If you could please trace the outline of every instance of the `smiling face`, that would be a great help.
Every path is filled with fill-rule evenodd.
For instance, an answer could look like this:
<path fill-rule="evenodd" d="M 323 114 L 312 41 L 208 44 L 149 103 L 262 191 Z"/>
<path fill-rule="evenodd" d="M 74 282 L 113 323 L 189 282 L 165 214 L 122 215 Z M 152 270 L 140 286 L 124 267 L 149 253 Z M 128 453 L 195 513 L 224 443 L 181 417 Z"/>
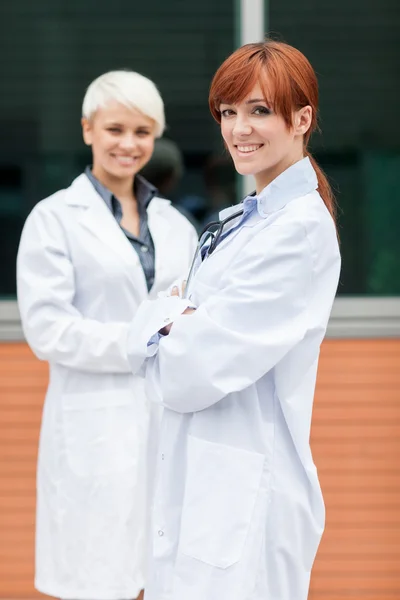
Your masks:
<path fill-rule="evenodd" d="M 265 98 L 260 86 L 258 83 L 243 101 L 231 105 L 222 103 L 219 108 L 221 116 L 221 132 L 226 145 L 231 155 L 238 173 L 242 175 L 254 175 L 258 193 L 281 173 L 304 156 L 303 138 L 310 126 L 311 122 L 312 111 L 310 106 L 306 106 L 293 113 L 292 120 L 292 127 L 288 127 L 283 117 L 275 113 Z"/>
<path fill-rule="evenodd" d="M 92 146 L 93 162 L 92 174 L 108 187 L 110 182 L 117 180 L 133 180 L 134 176 L 139 172 L 150 159 L 153 153 L 155 136 L 155 121 L 133 108 L 129 108 L 114 101 L 103 108 L 99 108 L 90 120 L 82 119 L 83 136 L 86 144 Z"/>

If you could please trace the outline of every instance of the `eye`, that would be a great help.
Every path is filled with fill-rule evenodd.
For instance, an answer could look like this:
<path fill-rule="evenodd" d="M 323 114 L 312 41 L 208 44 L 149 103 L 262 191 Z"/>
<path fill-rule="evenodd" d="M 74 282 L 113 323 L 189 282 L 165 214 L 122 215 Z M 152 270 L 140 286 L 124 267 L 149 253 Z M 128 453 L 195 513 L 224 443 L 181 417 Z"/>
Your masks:
<path fill-rule="evenodd" d="M 263 116 L 271 114 L 272 112 L 270 109 L 264 106 L 256 106 L 253 111 L 253 114 L 260 116 Z"/>
<path fill-rule="evenodd" d="M 233 115 L 234 113 L 235 112 L 231 109 L 225 109 L 220 111 L 221 117 L 226 118 Z"/>
<path fill-rule="evenodd" d="M 151 134 L 149 130 L 146 130 L 142 129 L 144 130 L 139 130 L 135 133 L 140 137 L 145 137 Z"/>
<path fill-rule="evenodd" d="M 107 130 L 108 131 L 114 134 L 118 134 L 122 132 L 121 128 L 115 127 L 108 127 Z"/>

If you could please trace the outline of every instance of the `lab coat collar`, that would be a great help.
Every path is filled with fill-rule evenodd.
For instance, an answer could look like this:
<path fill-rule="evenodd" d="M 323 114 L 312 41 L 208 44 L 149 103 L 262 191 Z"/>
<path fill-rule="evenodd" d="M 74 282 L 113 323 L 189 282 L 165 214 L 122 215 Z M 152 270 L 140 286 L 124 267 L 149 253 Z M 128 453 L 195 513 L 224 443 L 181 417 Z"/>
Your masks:
<path fill-rule="evenodd" d="M 280 210 L 293 199 L 306 195 L 317 189 L 318 183 L 317 176 L 307 156 L 287 169 L 261 191 L 258 195 L 254 192 L 246 197 L 241 203 L 224 209 L 219 214 L 220 221 L 243 209 L 245 213 L 249 213 L 253 210 L 256 203 L 258 215 L 263 218 L 274 212 Z M 255 219 L 251 218 L 248 222 L 248 224 L 252 223 Z"/>
<path fill-rule="evenodd" d="M 272 213 L 282 209 L 286 204 L 295 199 L 306 195 L 317 189 L 318 185 L 317 176 L 308 157 L 305 157 L 288 168 L 263 189 L 256 197 L 257 201 L 257 209 L 260 216 L 264 218 Z M 253 196 L 248 196 L 244 201 L 244 203 L 255 200 Z"/>
<path fill-rule="evenodd" d="M 99 204 L 99 199 L 100 197 L 89 180 L 85 173 L 83 173 L 74 180 L 69 188 L 67 188 L 65 201 L 72 206 L 77 206 L 88 207 Z M 158 212 L 162 211 L 172 203 L 170 201 L 156 196 L 148 205 L 147 209 Z"/>
<path fill-rule="evenodd" d="M 86 175 L 87 174 L 82 174 L 74 180 L 68 189 L 67 187 L 65 199 L 66 203 L 71 206 L 79 206 L 86 207 L 93 206 L 93 202 L 98 203 L 99 194 L 95 190 L 93 186 Z"/>
<path fill-rule="evenodd" d="M 157 195 L 158 191 L 156 187 L 154 186 L 138 173 L 134 180 L 134 190 L 140 211 L 146 210 L 152 199 Z M 107 187 L 100 181 L 95 176 L 92 172 L 92 167 L 88 165 L 85 169 L 84 173 L 92 184 L 96 191 L 103 199 L 106 203 L 109 209 L 113 212 L 113 205 L 114 199 L 119 205 L 119 201 Z"/>
<path fill-rule="evenodd" d="M 133 280 L 134 276 L 133 266 L 139 265 L 139 258 L 133 249 L 129 241 L 104 201 L 96 191 L 86 175 L 82 174 L 74 180 L 71 186 L 66 190 L 65 201 L 68 205 L 86 209 L 79 212 L 78 219 L 81 224 L 104 242 L 110 249 L 118 255 L 127 268 Z M 159 247 L 160 243 L 165 245 L 165 239 L 170 232 L 171 226 L 167 214 L 163 214 L 170 205 L 168 200 L 153 198 L 147 209 L 150 231 L 156 247 Z"/>
<path fill-rule="evenodd" d="M 239 211 L 244 209 L 244 205 L 242 201 L 241 203 L 228 207 L 219 212 L 219 217 L 220 221 L 221 221 L 229 217 Z"/>

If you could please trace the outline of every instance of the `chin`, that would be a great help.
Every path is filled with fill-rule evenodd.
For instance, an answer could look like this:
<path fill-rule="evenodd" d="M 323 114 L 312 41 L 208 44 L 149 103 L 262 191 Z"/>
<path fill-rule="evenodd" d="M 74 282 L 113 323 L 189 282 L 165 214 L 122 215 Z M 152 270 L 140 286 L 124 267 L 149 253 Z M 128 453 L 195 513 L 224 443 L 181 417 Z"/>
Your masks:
<path fill-rule="evenodd" d="M 133 168 L 121 168 L 117 169 L 113 168 L 115 169 L 109 169 L 108 171 L 109 175 L 113 177 L 113 178 L 120 179 L 132 178 L 135 176 L 139 169 Z"/>
<path fill-rule="evenodd" d="M 235 168 L 238 174 L 243 176 L 250 175 L 254 175 L 256 171 L 255 169 L 250 167 L 250 165 L 236 165 L 235 163 Z"/>

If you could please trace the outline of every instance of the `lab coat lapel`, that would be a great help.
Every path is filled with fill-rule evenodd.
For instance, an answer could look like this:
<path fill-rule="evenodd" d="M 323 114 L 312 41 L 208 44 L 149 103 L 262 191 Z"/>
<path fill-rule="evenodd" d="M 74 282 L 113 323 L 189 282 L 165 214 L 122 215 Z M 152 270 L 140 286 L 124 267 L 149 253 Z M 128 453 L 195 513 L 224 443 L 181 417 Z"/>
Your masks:
<path fill-rule="evenodd" d="M 227 235 L 217 246 L 214 252 L 210 256 L 217 253 L 234 239 L 239 233 L 243 228 L 250 228 L 254 226 L 260 222 L 261 218 L 257 212 L 258 211 L 254 211 L 244 222 L 243 224 L 232 232 Z M 236 210 L 229 211 L 226 209 L 220 213 L 220 219 L 222 220 L 233 214 L 239 210 L 242 205 L 238 205 L 231 208 Z M 236 225 L 235 221 L 233 221 L 231 226 L 233 229 Z"/>
<path fill-rule="evenodd" d="M 79 211 L 78 220 L 81 225 L 97 237 L 115 253 L 120 258 L 127 268 L 131 278 L 133 277 L 134 267 L 138 265 L 139 259 L 136 253 L 104 201 L 97 193 L 88 179 L 85 175 L 80 175 L 67 190 L 66 201 L 69 205 L 85 208 Z"/>

